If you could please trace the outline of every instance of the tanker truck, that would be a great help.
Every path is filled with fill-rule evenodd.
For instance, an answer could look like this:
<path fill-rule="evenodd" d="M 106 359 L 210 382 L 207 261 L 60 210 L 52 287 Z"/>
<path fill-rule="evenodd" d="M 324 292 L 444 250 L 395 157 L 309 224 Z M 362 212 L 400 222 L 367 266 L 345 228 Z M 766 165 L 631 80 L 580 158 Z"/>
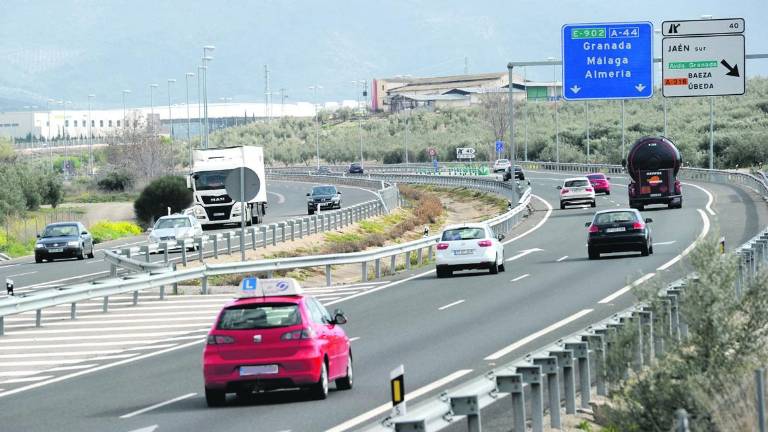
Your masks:
<path fill-rule="evenodd" d="M 632 180 L 628 186 L 628 195 L 630 207 L 643 210 L 646 205 L 663 204 L 671 208 L 682 208 L 682 193 L 680 181 L 676 177 L 682 164 L 682 160 L 680 152 L 668 138 L 659 136 L 657 137 L 643 137 L 637 140 L 631 148 L 623 164 Z"/>

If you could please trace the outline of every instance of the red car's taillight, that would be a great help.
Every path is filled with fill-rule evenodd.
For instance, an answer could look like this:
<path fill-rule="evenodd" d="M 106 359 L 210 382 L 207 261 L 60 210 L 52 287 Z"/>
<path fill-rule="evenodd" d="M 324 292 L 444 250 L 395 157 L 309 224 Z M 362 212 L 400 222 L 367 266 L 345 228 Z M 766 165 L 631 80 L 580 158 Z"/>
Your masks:
<path fill-rule="evenodd" d="M 585 191 L 589 192 L 593 192 L 593 188 L 589 187 L 587 187 L 586 189 L 585 187 Z"/>
<path fill-rule="evenodd" d="M 643 222 L 639 221 L 635 221 L 633 224 L 633 229 L 636 230 L 642 230 L 645 228 L 645 224 Z"/>
<path fill-rule="evenodd" d="M 565 194 L 570 192 L 569 189 L 564 188 L 562 189 L 561 190 L 561 194 Z"/>
<path fill-rule="evenodd" d="M 307 327 L 302 329 L 289 332 L 286 333 L 281 336 L 281 340 L 287 341 L 292 340 L 307 339 L 311 339 L 315 337 L 315 331 L 311 328 Z"/>
<path fill-rule="evenodd" d="M 676 180 L 674 185 L 675 189 L 675 193 L 677 194 L 681 194 L 681 184 L 679 180 Z"/>
<path fill-rule="evenodd" d="M 207 335 L 207 344 L 212 345 L 231 344 L 235 342 L 235 340 L 233 337 L 221 335 Z"/>
<path fill-rule="evenodd" d="M 492 246 L 492 241 L 490 240 L 482 240 L 478 242 L 478 246 L 483 247 L 488 247 Z"/>
<path fill-rule="evenodd" d="M 598 233 L 599 231 L 599 227 L 593 224 L 589 226 L 588 231 L 590 233 Z"/>
<path fill-rule="evenodd" d="M 449 246 L 449 244 L 447 243 L 438 243 L 437 245 L 437 249 L 440 250 L 444 250 L 448 248 Z"/>

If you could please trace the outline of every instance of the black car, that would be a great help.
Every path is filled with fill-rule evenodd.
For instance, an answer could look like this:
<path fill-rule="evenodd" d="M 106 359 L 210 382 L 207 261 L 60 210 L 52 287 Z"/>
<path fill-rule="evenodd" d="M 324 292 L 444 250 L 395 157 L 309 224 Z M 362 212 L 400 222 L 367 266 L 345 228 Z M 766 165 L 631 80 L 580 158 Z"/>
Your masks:
<path fill-rule="evenodd" d="M 312 172 L 312 174 L 317 175 L 330 175 L 333 173 L 332 172 L 328 167 L 324 166 L 320 166 Z"/>
<path fill-rule="evenodd" d="M 525 175 L 523 171 L 522 166 L 518 165 L 514 165 L 514 171 L 515 179 L 518 180 L 525 180 Z M 507 181 L 511 179 L 512 177 L 512 167 L 507 167 L 503 175 L 503 181 Z"/>
<path fill-rule="evenodd" d="M 643 257 L 653 253 L 652 233 L 650 228 L 647 224 L 653 221 L 649 218 L 643 219 L 639 211 L 635 209 L 614 209 L 597 212 L 594 216 L 592 221 L 585 224 L 588 228 L 588 253 L 589 259 L 598 259 L 601 253 L 639 251 Z"/>
<path fill-rule="evenodd" d="M 308 214 L 312 215 L 316 210 L 341 209 L 341 192 L 337 190 L 335 186 L 331 185 L 323 185 L 321 186 L 314 186 L 311 193 L 307 193 L 308 198 L 307 203 Z"/>
<path fill-rule="evenodd" d="M 349 166 L 348 170 L 348 174 L 363 174 L 364 170 L 361 164 L 359 163 L 353 163 Z"/>
<path fill-rule="evenodd" d="M 42 234 L 39 234 L 35 246 L 35 259 L 36 263 L 40 263 L 44 260 L 52 261 L 59 258 L 75 258 L 82 260 L 86 256 L 89 258 L 94 258 L 94 249 L 93 238 L 84 226 L 78 222 L 61 222 L 47 225 Z"/>

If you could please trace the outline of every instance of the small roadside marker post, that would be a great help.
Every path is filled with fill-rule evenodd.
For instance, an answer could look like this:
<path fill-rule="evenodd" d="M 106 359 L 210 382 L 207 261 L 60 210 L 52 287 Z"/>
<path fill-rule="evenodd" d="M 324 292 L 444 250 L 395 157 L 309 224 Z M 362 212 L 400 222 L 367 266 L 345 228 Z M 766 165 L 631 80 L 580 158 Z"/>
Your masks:
<path fill-rule="evenodd" d="M 405 390 L 404 385 L 404 366 L 400 365 L 395 369 L 390 372 L 390 384 L 392 403 L 393 405 L 391 415 L 393 417 L 404 416 L 406 413 Z"/>

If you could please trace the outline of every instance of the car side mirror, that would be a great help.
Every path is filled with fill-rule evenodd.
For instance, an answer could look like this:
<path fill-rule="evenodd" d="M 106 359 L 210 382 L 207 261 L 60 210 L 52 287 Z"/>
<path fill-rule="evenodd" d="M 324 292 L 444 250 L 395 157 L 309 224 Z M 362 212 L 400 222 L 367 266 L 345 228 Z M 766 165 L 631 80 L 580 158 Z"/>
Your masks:
<path fill-rule="evenodd" d="M 611 180 L 611 177 L 606 177 L 607 180 Z"/>
<path fill-rule="evenodd" d="M 557 187 L 556 185 L 556 189 L 560 190 L 561 188 L 562 190 L 562 186 L 558 185 Z"/>
<path fill-rule="evenodd" d="M 88 234 L 88 232 L 87 231 L 83 231 L 82 230 L 81 235 L 87 236 Z"/>
<path fill-rule="evenodd" d="M 343 325 L 347 323 L 347 319 L 343 312 L 339 309 L 335 309 L 334 315 L 333 324 L 339 325 Z"/>
<path fill-rule="evenodd" d="M 647 223 L 651 223 L 653 222 L 652 218 L 645 218 L 645 222 Z"/>
<path fill-rule="evenodd" d="M 310 196 L 310 193 L 307 193 L 306 196 Z"/>
<path fill-rule="evenodd" d="M 150 233 L 154 230 L 153 229 L 151 226 L 150 228 L 148 228 L 146 232 L 149 233 Z"/>
<path fill-rule="evenodd" d="M 340 195 L 343 193 L 341 191 L 337 191 L 337 194 Z"/>
<path fill-rule="evenodd" d="M 591 224 L 591 222 L 586 222 L 584 226 L 587 227 L 589 227 Z"/>
<path fill-rule="evenodd" d="M 501 241 L 505 238 L 504 234 L 499 234 L 497 237 L 498 240 Z"/>
<path fill-rule="evenodd" d="M 36 234 L 36 238 L 41 238 L 41 235 L 40 234 Z"/>
<path fill-rule="evenodd" d="M 529 179 L 527 182 L 527 185 L 531 186 L 529 185 L 531 185 L 531 181 Z"/>

